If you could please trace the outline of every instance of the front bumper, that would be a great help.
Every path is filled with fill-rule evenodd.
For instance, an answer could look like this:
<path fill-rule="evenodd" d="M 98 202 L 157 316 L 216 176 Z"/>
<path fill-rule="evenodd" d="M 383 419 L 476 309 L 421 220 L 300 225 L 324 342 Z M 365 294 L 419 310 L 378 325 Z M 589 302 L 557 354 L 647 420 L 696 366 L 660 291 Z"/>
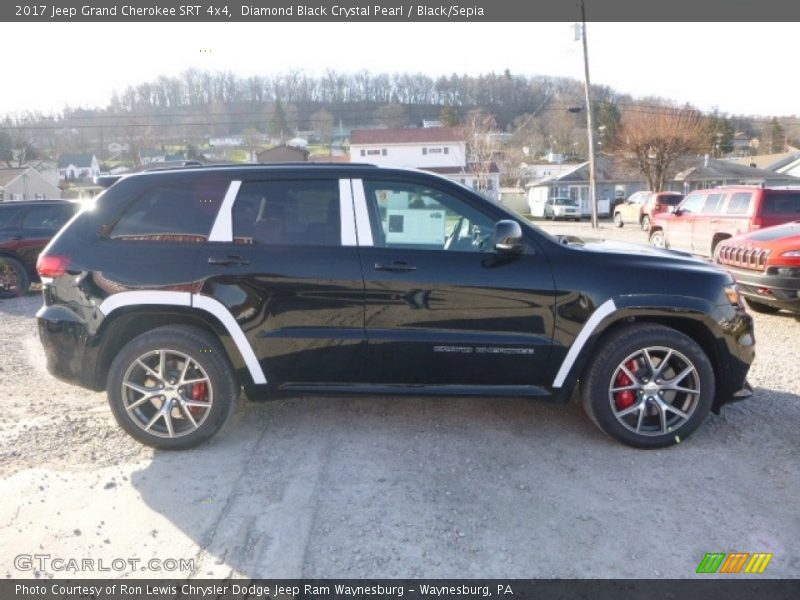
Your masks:
<path fill-rule="evenodd" d="M 765 272 L 734 268 L 722 264 L 735 278 L 741 294 L 745 297 L 760 303 L 795 312 L 800 312 L 800 278 L 794 277 L 783 277 Z"/>

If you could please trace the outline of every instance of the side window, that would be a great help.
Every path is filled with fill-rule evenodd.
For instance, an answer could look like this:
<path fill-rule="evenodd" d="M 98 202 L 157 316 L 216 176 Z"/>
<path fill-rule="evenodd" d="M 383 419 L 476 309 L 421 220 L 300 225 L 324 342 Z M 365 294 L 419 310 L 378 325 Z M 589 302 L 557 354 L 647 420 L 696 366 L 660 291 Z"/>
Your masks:
<path fill-rule="evenodd" d="M 692 213 L 698 213 L 703 206 L 704 196 L 703 194 L 689 194 L 684 201 L 680 206 L 681 212 Z"/>
<path fill-rule="evenodd" d="M 20 210 L 18 207 L 10 206 L 3 206 L 0 210 L 0 229 L 13 228 L 18 228 L 18 222 L 15 222 Z"/>
<path fill-rule="evenodd" d="M 229 184 L 228 180 L 198 180 L 166 184 L 151 189 L 135 200 L 126 210 L 113 229 L 110 235 L 111 239 L 126 240 L 172 242 L 205 242 Z"/>
<path fill-rule="evenodd" d="M 373 238 L 376 246 L 419 249 L 478 252 L 491 250 L 491 241 L 494 230 L 494 221 L 462 200 L 450 194 L 428 186 L 408 183 L 364 180 L 364 185 L 367 203 L 372 221 Z"/>
<path fill-rule="evenodd" d="M 724 195 L 720 193 L 715 194 L 709 194 L 706 198 L 705 203 L 703 204 L 701 212 L 705 214 L 714 214 L 718 213 L 721 206 Z"/>
<path fill-rule="evenodd" d="M 50 206 L 45 206 L 33 207 L 24 215 L 22 223 L 22 228 L 32 230 L 44 230 L 55 231 L 61 228 L 71 217 L 74 213 L 75 209 L 70 205 L 54 205 Z"/>
<path fill-rule="evenodd" d="M 727 207 L 726 214 L 731 215 L 744 215 L 749 213 L 750 205 L 752 194 L 751 192 L 739 192 L 732 194 Z"/>
<path fill-rule="evenodd" d="M 764 205 L 762 211 L 763 215 L 797 215 L 800 219 L 800 193 L 796 192 L 787 192 L 767 191 L 764 201 Z"/>
<path fill-rule="evenodd" d="M 245 182 L 242 186 L 233 207 L 233 242 L 243 244 L 337 246 L 341 245 L 341 224 L 339 204 L 339 180 L 287 180 L 275 181 Z"/>

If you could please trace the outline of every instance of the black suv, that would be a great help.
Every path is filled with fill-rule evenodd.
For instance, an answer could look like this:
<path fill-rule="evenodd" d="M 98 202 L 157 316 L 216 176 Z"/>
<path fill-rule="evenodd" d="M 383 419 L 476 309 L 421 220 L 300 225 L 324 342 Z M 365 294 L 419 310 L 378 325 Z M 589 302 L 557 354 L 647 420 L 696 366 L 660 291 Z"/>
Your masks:
<path fill-rule="evenodd" d="M 32 281 L 38 281 L 36 262 L 39 254 L 59 229 L 78 211 L 80 204 L 63 200 L 46 200 L 42 201 L 12 201 L 0 202 L 0 299 L 18 296 L 27 292 Z"/>
<path fill-rule="evenodd" d="M 622 443 L 645 448 L 665 447 L 689 436 L 711 410 L 750 392 L 745 377 L 754 356 L 752 321 L 742 306 L 732 277 L 723 270 L 680 253 L 642 246 L 593 243 L 548 235 L 525 220 L 453 181 L 427 173 L 354 164 L 336 165 L 283 164 L 188 168 L 132 175 L 120 179 L 56 236 L 39 259 L 45 304 L 36 316 L 51 373 L 94 390 L 106 389 L 112 411 L 122 427 L 141 442 L 161 448 L 189 448 L 211 437 L 231 415 L 243 386 L 250 398 L 281 393 L 335 393 L 428 394 L 548 397 L 565 403 L 580 381 L 585 410 L 601 429 Z"/>

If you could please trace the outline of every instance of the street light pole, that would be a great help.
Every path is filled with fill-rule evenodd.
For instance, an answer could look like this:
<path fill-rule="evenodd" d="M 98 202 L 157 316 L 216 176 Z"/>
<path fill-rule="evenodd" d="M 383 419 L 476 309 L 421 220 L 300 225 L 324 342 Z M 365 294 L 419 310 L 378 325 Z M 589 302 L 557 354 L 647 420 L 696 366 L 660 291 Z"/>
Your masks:
<path fill-rule="evenodd" d="M 584 57 L 585 85 L 585 93 L 587 128 L 589 160 L 589 197 L 591 209 L 591 222 L 592 228 L 598 228 L 597 212 L 595 162 L 594 134 L 593 129 L 593 111 L 590 94 L 590 82 L 587 39 L 586 28 L 586 20 L 584 0 L 581 0 L 582 34 L 582 41 Z"/>

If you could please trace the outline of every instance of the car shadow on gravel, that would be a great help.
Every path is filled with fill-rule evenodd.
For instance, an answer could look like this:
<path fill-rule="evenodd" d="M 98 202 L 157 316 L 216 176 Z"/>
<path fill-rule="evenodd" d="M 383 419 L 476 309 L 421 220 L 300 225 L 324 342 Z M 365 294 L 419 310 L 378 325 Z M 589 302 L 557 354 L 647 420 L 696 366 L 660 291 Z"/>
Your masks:
<path fill-rule="evenodd" d="M 523 399 L 447 398 L 301 398 L 245 406 L 211 443 L 189 452 L 158 452 L 147 467 L 133 474 L 131 482 L 143 500 L 198 545 L 194 576 L 295 577 L 677 577 L 692 573 L 708 544 L 738 545 L 787 537 L 791 498 L 800 495 L 800 468 L 791 456 L 796 452 L 796 424 L 800 418 L 800 396 L 760 388 L 751 400 L 726 407 L 721 416 L 711 416 L 690 440 L 666 451 L 639 451 L 614 443 L 591 424 L 576 401 L 565 407 Z M 659 506 L 658 510 L 630 510 L 631 506 Z M 681 495 L 674 497 L 674 481 L 681 481 Z"/>

